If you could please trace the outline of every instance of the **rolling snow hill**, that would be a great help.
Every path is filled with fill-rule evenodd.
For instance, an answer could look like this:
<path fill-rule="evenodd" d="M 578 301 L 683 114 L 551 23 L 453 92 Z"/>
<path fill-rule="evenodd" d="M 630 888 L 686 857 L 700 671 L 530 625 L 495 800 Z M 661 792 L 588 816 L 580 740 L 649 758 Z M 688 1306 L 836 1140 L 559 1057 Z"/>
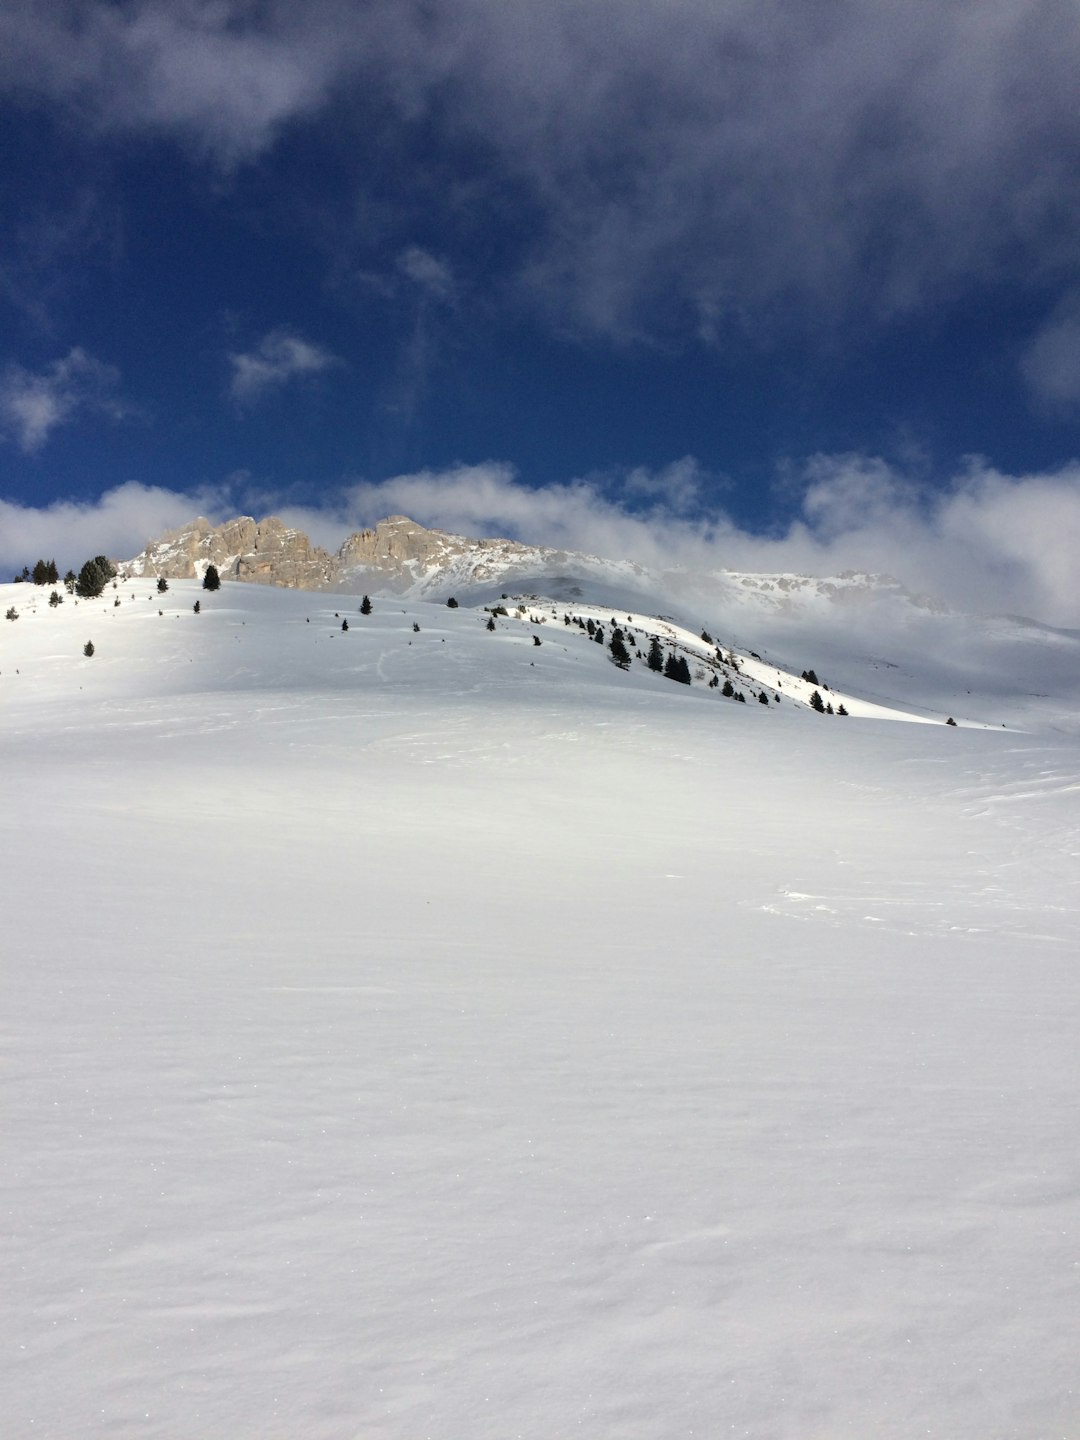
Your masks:
<path fill-rule="evenodd" d="M 77 604 L 27 585 L 0 587 L 0 690 L 4 903 L 0 1414 L 10 1435 L 414 1440 L 721 1435 L 808 1440 L 1029 1440 L 1080 1435 L 1077 1046 L 1080 1023 L 1080 733 L 1072 636 L 940 615 L 924 633 L 861 621 L 864 647 L 849 653 L 806 603 L 759 630 L 684 605 L 663 619 L 580 578 L 580 595 L 510 592 L 490 631 L 491 592 L 454 608 L 412 595 L 378 595 L 368 617 L 352 595 L 174 579 L 162 595 L 144 575 Z M 690 662 L 690 685 L 663 678 L 635 656 L 626 672 L 581 627 L 615 621 L 644 656 L 650 635 Z M 849 716 L 814 714 L 809 665 Z"/>

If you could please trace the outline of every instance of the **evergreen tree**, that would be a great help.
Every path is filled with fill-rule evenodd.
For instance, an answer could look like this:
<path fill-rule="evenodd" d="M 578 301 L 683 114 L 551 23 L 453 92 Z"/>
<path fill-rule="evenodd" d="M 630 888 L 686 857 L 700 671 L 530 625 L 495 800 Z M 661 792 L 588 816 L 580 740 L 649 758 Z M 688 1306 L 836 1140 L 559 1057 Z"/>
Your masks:
<path fill-rule="evenodd" d="M 349 629 L 349 627 L 347 619 L 342 619 L 341 628 L 342 632 L 347 632 Z"/>
<path fill-rule="evenodd" d="M 197 614 L 201 613 L 201 600 L 195 600 L 193 607 L 193 612 Z"/>
<path fill-rule="evenodd" d="M 418 623 L 414 621 L 412 628 L 414 633 L 420 633 L 420 627 Z"/>
<path fill-rule="evenodd" d="M 732 698 L 735 693 L 733 685 L 730 679 L 725 679 L 721 693 L 726 698 Z"/>
<path fill-rule="evenodd" d="M 761 691 L 758 696 L 759 703 L 760 703 L 768 707 L 769 701 L 768 697 L 764 691 Z"/>
<path fill-rule="evenodd" d="M 48 561 L 46 568 L 46 576 L 45 583 L 54 585 L 59 583 L 59 574 L 55 559 Z"/>
<path fill-rule="evenodd" d="M 836 713 L 839 716 L 848 716 L 849 712 L 846 710 L 845 706 L 841 703 L 838 707 Z"/>
<path fill-rule="evenodd" d="M 459 608 L 457 599 L 452 596 L 447 599 L 446 604 L 448 608 Z"/>
<path fill-rule="evenodd" d="M 691 683 L 691 675 L 689 665 L 685 656 L 679 656 L 676 661 L 676 672 L 674 677 L 678 682 L 689 686 Z"/>
<path fill-rule="evenodd" d="M 946 721 L 946 725 L 956 727 L 957 723 L 954 718 L 950 716 Z"/>
<path fill-rule="evenodd" d="M 587 632 L 590 638 L 594 637 L 596 627 L 594 622 L 591 617 L 587 619 L 586 626 Z"/>
<path fill-rule="evenodd" d="M 655 672 L 662 672 L 664 668 L 664 659 L 662 650 L 657 637 L 653 635 L 651 639 L 646 661 L 648 668 Z"/>
<path fill-rule="evenodd" d="M 825 713 L 825 705 L 819 692 L 815 689 L 810 698 L 809 703 L 812 709 L 819 713 Z"/>
<path fill-rule="evenodd" d="M 158 593 L 163 593 L 167 592 L 169 587 L 167 579 L 163 576 L 159 576 L 157 582 L 157 589 Z"/>
<path fill-rule="evenodd" d="M 108 561 L 105 570 L 100 567 L 99 560 L 95 558 L 84 563 L 75 582 L 75 593 L 82 598 L 95 598 L 102 593 L 110 576 L 107 571 Z"/>
<path fill-rule="evenodd" d="M 15 607 L 11 605 L 5 613 L 5 618 L 10 621 L 14 621 L 19 618 L 18 613 Z"/>
<path fill-rule="evenodd" d="M 88 640 L 83 649 L 83 653 L 85 657 L 89 658 L 93 656 L 95 652 L 95 648 L 92 642 Z"/>
<path fill-rule="evenodd" d="M 35 585 L 42 586 L 47 582 L 47 567 L 46 562 L 42 559 L 38 559 L 35 564 L 32 571 L 32 580 Z"/>
<path fill-rule="evenodd" d="M 534 634 L 532 638 L 533 640 L 534 647 L 539 647 L 542 643 L 539 637 Z"/>
<path fill-rule="evenodd" d="M 75 573 L 69 569 L 65 574 L 63 578 L 63 582 L 69 594 L 73 593 L 77 580 Z"/>
<path fill-rule="evenodd" d="M 494 632 L 496 629 L 495 617 L 490 615 L 485 628 L 490 632 Z"/>
<path fill-rule="evenodd" d="M 370 598 L 365 594 L 362 599 L 359 609 L 359 614 L 366 616 L 372 614 L 372 604 Z"/>
<path fill-rule="evenodd" d="M 54 588 L 50 595 L 49 602 L 50 607 L 54 608 L 62 603 L 62 598 Z"/>
<path fill-rule="evenodd" d="M 210 592 L 214 592 L 220 589 L 221 583 L 220 575 L 215 565 L 209 564 L 204 575 L 202 584 L 204 589 Z"/>
<path fill-rule="evenodd" d="M 619 668 L 625 670 L 629 669 L 631 662 L 631 656 L 626 646 L 622 630 L 616 627 L 612 634 L 609 648 L 613 663 Z"/>

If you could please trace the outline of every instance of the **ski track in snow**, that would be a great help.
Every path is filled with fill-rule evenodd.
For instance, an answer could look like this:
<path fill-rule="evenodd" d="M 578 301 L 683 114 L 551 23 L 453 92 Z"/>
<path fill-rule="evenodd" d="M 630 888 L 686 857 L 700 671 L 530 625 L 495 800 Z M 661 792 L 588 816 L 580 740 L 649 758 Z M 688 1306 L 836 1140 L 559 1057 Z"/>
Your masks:
<path fill-rule="evenodd" d="M 363 1440 L 743 1435 L 754 1440 L 1044 1440 L 1080 1436 L 1080 1130 L 1075 1121 L 1080 980 L 1080 735 L 817 717 L 794 705 L 742 705 L 644 673 L 620 674 L 589 640 L 508 620 L 490 636 L 476 612 L 388 600 L 354 623 L 355 599 L 226 587 L 193 617 L 194 583 L 173 582 L 167 596 L 33 614 L 23 587 L 0 587 L 23 612 L 0 636 L 0 772 L 4 777 L 0 1154 L 0 1432 L 11 1436 Z"/>

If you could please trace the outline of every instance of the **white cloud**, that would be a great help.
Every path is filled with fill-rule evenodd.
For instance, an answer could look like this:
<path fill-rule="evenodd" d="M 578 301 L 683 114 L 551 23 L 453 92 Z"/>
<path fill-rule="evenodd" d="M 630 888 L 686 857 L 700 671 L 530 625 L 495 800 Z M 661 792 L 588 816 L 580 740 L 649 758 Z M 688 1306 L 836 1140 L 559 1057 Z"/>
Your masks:
<path fill-rule="evenodd" d="M 153 538 L 202 514 L 219 521 L 233 513 L 228 490 L 203 489 L 187 495 L 133 482 L 114 488 L 93 501 L 59 500 L 40 508 L 0 499 L 0 564 L 6 572 L 15 573 L 38 558 L 56 558 L 62 569 L 78 565 L 91 554 L 105 554 L 116 560 L 132 558 Z"/>
<path fill-rule="evenodd" d="M 1011 476 L 975 460 L 943 492 L 929 493 L 873 456 L 815 456 L 802 467 L 803 501 L 799 516 L 782 532 L 764 536 L 741 528 L 722 512 L 692 517 L 682 510 L 677 482 L 673 507 L 657 487 L 648 511 L 632 510 L 610 480 L 574 480 L 531 489 L 519 482 L 511 465 L 496 462 L 409 474 L 352 485 L 323 507 L 300 507 L 260 494 L 258 516 L 275 513 L 333 551 L 348 532 L 396 512 L 449 531 L 480 536 L 500 536 L 618 559 L 628 558 L 661 572 L 678 569 L 833 575 L 849 569 L 891 574 L 912 590 L 976 612 L 1022 614 L 1056 625 L 1080 627 L 1080 461 L 1046 474 Z M 0 565 L 12 573 L 41 555 L 69 563 L 95 552 L 130 559 L 154 536 L 202 514 L 217 521 L 254 506 L 256 493 L 241 475 L 246 492 L 237 497 L 229 484 L 188 495 L 129 483 L 90 503 L 61 502 L 39 509 L 0 501 Z M 639 471 L 628 498 L 638 508 L 642 498 Z"/>
<path fill-rule="evenodd" d="M 314 345 L 285 329 L 279 329 L 267 334 L 252 352 L 229 354 L 232 376 L 229 393 L 238 404 L 249 405 L 256 403 L 268 393 L 279 388 L 291 380 L 319 373 L 341 362 L 327 350 Z"/>
<path fill-rule="evenodd" d="M 0 424 L 26 454 L 33 454 L 42 448 L 53 431 L 85 412 L 104 414 L 116 420 L 129 412 L 117 395 L 119 372 L 77 347 L 39 373 L 14 364 L 7 367 L 0 379 Z"/>

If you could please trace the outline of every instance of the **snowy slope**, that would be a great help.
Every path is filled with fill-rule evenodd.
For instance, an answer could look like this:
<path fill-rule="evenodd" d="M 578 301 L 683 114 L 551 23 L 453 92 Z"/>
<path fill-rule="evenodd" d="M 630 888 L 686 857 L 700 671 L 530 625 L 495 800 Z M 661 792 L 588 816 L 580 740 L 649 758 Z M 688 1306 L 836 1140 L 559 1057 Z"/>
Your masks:
<path fill-rule="evenodd" d="M 2 993 L 4 1225 L 0 1234 L 0 1412 L 10 1435 L 164 1437 L 602 1437 L 715 1436 L 977 1440 L 1080 1435 L 1077 1046 L 1080 1018 L 1080 756 L 1068 673 L 1042 675 L 1047 709 L 1033 732 L 821 717 L 794 701 L 740 704 L 609 662 L 603 649 L 534 601 L 489 634 L 484 612 L 393 598 L 360 618 L 355 598 L 177 581 L 160 597 L 143 581 L 52 611 L 27 587 L 0 587 L 21 618 L 0 628 L 0 761 L 6 801 Z M 763 646 L 745 685 L 788 684 Z M 708 662 L 695 619 L 667 637 Z M 815 650 L 802 660 L 840 684 Z"/>

